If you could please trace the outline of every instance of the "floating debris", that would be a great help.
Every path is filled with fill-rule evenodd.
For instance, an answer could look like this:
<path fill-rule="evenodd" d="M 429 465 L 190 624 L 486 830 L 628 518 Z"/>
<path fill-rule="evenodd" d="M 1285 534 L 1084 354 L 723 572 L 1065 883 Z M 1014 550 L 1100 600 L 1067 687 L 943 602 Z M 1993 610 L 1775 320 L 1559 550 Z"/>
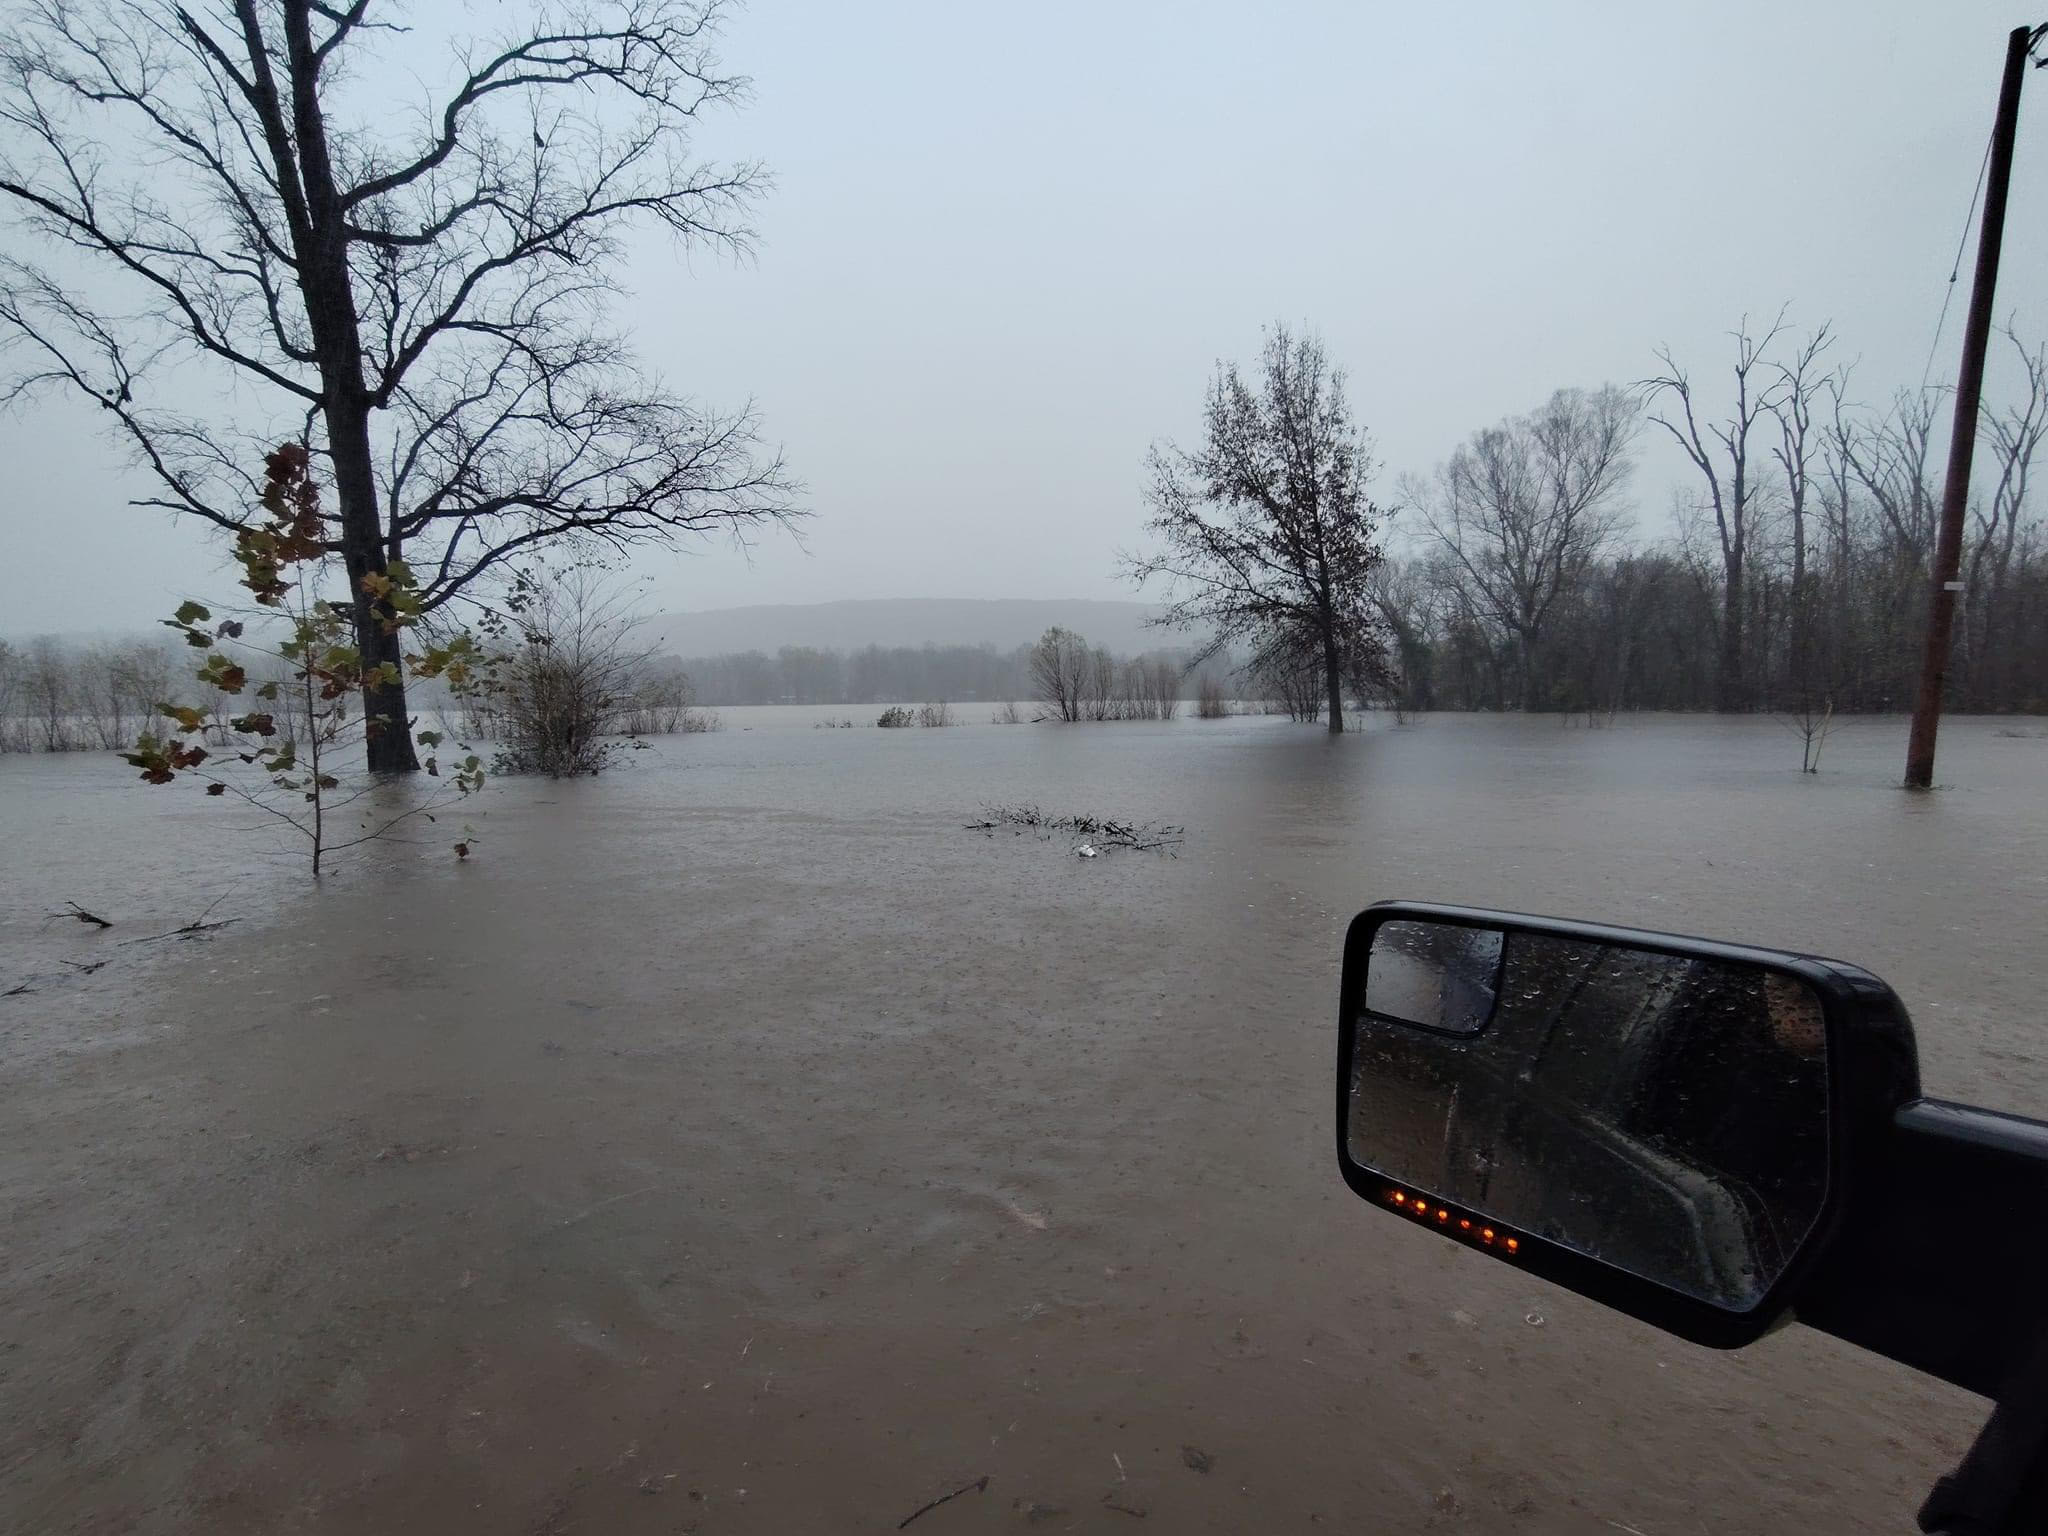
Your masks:
<path fill-rule="evenodd" d="M 1031 803 L 1011 806 L 984 806 L 979 819 L 967 823 L 964 828 L 991 835 L 1006 828 L 1019 835 L 1031 831 L 1047 841 L 1060 832 L 1080 838 L 1072 850 L 1077 857 L 1094 858 L 1114 849 L 1134 851 L 1163 851 L 1176 858 L 1175 848 L 1184 840 L 1185 828 L 1176 824 L 1123 822 L 1110 817 L 1084 814 L 1052 816 Z"/>

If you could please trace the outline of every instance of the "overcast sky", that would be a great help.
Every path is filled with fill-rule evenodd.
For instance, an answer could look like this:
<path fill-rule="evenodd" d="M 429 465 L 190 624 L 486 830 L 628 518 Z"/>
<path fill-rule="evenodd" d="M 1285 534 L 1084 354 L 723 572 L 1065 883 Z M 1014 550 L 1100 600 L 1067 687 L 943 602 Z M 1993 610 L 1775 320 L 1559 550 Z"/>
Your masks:
<path fill-rule="evenodd" d="M 1743 313 L 1835 323 L 1865 399 L 1920 380 L 1992 114 L 2005 32 L 2026 17 L 1990 0 L 1542 5 L 849 4 L 759 0 L 728 27 L 725 62 L 754 79 L 754 102 L 705 141 L 716 152 L 759 155 L 776 173 L 755 261 L 733 266 L 646 241 L 631 272 L 630 332 L 668 382 L 720 404 L 752 398 L 809 490 L 808 553 L 772 537 L 748 561 L 719 546 L 646 561 L 658 606 L 675 610 L 858 597 L 1119 597 L 1114 554 L 1140 540 L 1142 459 L 1153 438 L 1190 436 L 1214 360 L 1251 357 L 1275 318 L 1319 327 L 1393 478 L 1432 467 L 1470 430 L 1535 405 L 1556 386 L 1638 379 L 1664 341 L 1709 384 Z M 218 551 L 198 526 L 122 504 L 145 483 L 109 456 L 90 413 L 55 397 L 0 419 L 0 633 L 139 627 L 189 593 L 219 591 Z M 2048 249 L 2048 76 L 2034 74 L 2023 116 L 1999 308 L 2037 338 L 2048 326 L 2040 282 Z M 1646 537 L 1663 534 L 1680 465 L 1646 439 L 1636 489 Z M 1934 372 L 1953 377 L 1968 262 Z"/>

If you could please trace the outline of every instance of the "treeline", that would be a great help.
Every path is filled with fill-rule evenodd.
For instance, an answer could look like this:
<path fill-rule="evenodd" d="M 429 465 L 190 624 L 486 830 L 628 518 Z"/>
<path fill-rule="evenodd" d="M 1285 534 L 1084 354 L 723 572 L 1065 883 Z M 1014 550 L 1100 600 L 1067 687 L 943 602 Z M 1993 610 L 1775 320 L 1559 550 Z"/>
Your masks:
<path fill-rule="evenodd" d="M 1736 332 L 1733 368 L 1710 385 L 1661 354 L 1662 373 L 1631 390 L 1562 391 L 1537 411 L 1474 434 L 1433 477 L 1403 481 L 1395 552 L 1373 572 L 1373 603 L 1384 634 L 1384 675 L 1355 685 L 1412 709 L 1885 711 L 1910 709 L 1917 686 L 1945 466 L 1948 390 L 1901 391 L 1883 408 L 1856 405 L 1848 369 L 1827 366 L 1834 340 L 1826 328 L 1800 337 L 1781 326 Z M 2048 357 L 2006 335 L 2003 398 L 1987 396 L 1963 546 L 1961 598 L 1947 683 L 1949 708 L 1987 712 L 2048 710 L 2048 555 L 2030 487 L 2030 468 L 2048 434 Z M 1677 444 L 1690 471 L 1675 540 L 1653 546 L 1639 542 L 1625 491 L 1634 445 L 1643 431 Z"/>
<path fill-rule="evenodd" d="M 1037 699 L 1033 675 L 1034 644 L 1006 650 L 990 645 L 928 645 L 912 647 L 869 646 L 851 651 L 795 647 L 690 658 L 677 663 L 689 678 L 693 700 L 707 706 L 770 704 L 856 705 L 928 701 L 999 702 Z M 1080 641 L 1087 651 L 1091 690 L 1102 697 L 1168 693 L 1175 699 L 1195 699 L 1204 676 L 1229 674 L 1227 661 L 1189 670 L 1187 652 L 1164 649 L 1133 657 L 1115 656 Z M 1107 681 L 1097 689 L 1093 682 L 1097 667 L 1106 668 Z M 1142 685 L 1131 680 L 1133 667 L 1147 669 Z"/>
<path fill-rule="evenodd" d="M 149 641 L 104 642 L 80 647 L 42 636 L 18 645 L 0 639 L 0 752 L 103 750 L 126 749 L 158 714 L 158 705 L 171 695 L 175 661 L 172 647 Z"/>
<path fill-rule="evenodd" d="M 0 752 L 48 752 L 126 750 L 142 733 L 164 729 L 162 704 L 175 697 L 198 708 L 206 719 L 208 739 L 225 740 L 230 719 L 249 710 L 248 698 L 193 683 L 194 650 L 146 638 L 79 644 L 45 636 L 17 644 L 0 639 Z M 283 685 L 265 708 L 280 742 L 302 742 L 314 726 L 302 691 Z M 270 669 L 252 668 L 251 685 L 287 681 L 290 671 L 281 665 Z M 343 713 L 329 710 L 322 740 L 332 739 Z"/>

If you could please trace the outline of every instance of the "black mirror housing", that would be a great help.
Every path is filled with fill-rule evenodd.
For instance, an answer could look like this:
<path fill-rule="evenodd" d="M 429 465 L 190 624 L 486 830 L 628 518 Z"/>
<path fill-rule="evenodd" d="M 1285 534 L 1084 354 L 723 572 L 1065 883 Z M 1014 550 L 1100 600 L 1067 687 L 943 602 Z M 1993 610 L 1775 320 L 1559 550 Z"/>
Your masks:
<path fill-rule="evenodd" d="M 1892 990 L 1869 972 L 1829 959 L 1637 930 L 1452 906 L 1387 901 L 1362 911 L 1347 931 L 1340 1005 L 1336 1119 L 1339 1166 L 1348 1187 L 1368 1202 L 1691 1341 L 1718 1348 L 1739 1348 L 1780 1324 L 1797 1306 L 1859 1202 L 1858 1173 L 1881 1161 L 1897 1110 L 1919 1092 L 1912 1026 Z M 1715 1090 L 1695 1069 L 1708 1032 L 1729 1028 L 1723 1072 L 1760 1071 L 1771 1046 L 1738 1043 L 1728 998 L 1746 987 L 1759 1020 L 1763 997 L 1794 999 L 1809 1056 L 1791 1059 L 1814 1079 L 1795 1112 L 1781 1099 Z M 1806 1180 L 1762 1198 L 1740 1180 L 1721 1180 L 1660 1117 L 1688 1111 L 1747 1118 L 1747 1129 L 1784 1138 L 1758 1165 L 1782 1166 L 1794 1146 L 1815 1161 Z M 1397 1101 L 1411 1122 L 1375 1137 L 1352 1124 Z M 1768 1209 L 1797 1212 L 1773 1231 L 1760 1266 L 1747 1234 L 1770 1227 Z M 1411 1123 L 1441 1100 L 1441 1146 Z M 1681 1044 L 1689 1054 L 1645 1058 L 1642 1038 Z M 1368 1006 L 1368 979 L 1376 952 L 1383 973 Z M 1566 956 L 1564 968 L 1534 965 L 1539 956 Z M 1657 1093 L 1641 1087 L 1664 1061 Z M 1628 1114 L 1617 1111 L 1618 1082 L 1627 1090 Z M 1796 1114 L 1825 1124 L 1786 1125 Z M 1400 1079 L 1391 1098 L 1378 1084 Z"/>

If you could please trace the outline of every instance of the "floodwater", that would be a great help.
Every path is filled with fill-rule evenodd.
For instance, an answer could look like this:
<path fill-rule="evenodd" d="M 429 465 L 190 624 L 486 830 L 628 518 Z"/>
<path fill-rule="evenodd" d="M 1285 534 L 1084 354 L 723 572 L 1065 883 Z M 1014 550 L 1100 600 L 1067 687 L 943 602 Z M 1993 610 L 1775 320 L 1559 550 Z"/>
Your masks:
<path fill-rule="evenodd" d="M 1665 717 L 1576 729 L 1552 721 L 1441 716 L 1337 740 L 1275 720 L 907 731 L 809 729 L 826 711 L 728 710 L 723 733 L 663 741 L 592 783 L 507 782 L 421 832 L 429 846 L 376 846 L 313 890 L 267 832 L 183 787 L 148 790 L 111 758 L 0 759 L 0 991 L 0 1118 L 0 1529 L 25 1531 L 774 1533 L 1050 1531 L 1701 1532 L 1900 1530 L 1982 1417 L 1978 1400 L 1796 1326 L 1736 1355 L 1687 1346 L 1358 1204 L 1336 1176 L 1331 1128 L 1339 941 L 1358 906 L 1394 895 L 1492 905 L 1828 952 L 1886 975 L 1915 1013 L 1928 1092 L 2048 1114 L 2038 998 L 2048 901 L 2048 745 L 2034 722 L 1949 721 L 1936 795 L 1897 791 L 1904 722 L 1848 721 L 1804 778 L 1796 739 L 1774 722 Z M 1181 854 L 1073 858 L 1067 842 L 962 830 L 984 802 L 1185 823 Z M 200 939 L 150 939 L 211 909 L 237 921 Z M 116 921 L 105 933 L 47 915 L 71 900 Z M 468 864 L 443 851 L 465 821 L 477 834 Z"/>

